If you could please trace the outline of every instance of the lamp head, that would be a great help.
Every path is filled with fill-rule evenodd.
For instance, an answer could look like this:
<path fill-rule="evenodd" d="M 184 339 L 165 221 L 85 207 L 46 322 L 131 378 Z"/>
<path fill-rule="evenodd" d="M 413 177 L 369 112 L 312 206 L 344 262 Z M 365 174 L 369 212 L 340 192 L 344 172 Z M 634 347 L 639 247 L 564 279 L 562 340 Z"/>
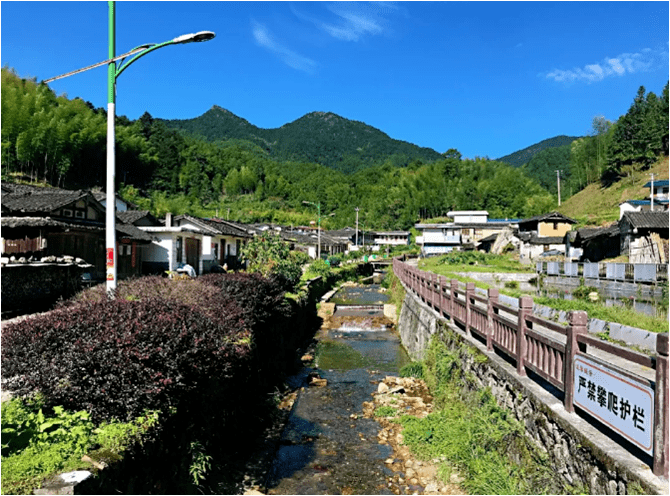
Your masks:
<path fill-rule="evenodd" d="M 201 32 L 182 35 L 172 40 L 174 44 L 179 44 L 195 42 L 202 42 L 211 40 L 215 37 L 215 33 L 210 31 L 201 31 Z"/>

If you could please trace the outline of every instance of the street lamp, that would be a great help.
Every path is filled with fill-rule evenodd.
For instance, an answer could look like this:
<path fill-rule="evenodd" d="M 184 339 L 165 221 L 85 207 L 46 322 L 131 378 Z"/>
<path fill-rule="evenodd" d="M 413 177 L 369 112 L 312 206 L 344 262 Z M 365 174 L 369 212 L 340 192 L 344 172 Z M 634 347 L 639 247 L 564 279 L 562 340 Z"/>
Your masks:
<path fill-rule="evenodd" d="M 117 280 L 117 262 L 115 220 L 116 203 L 115 192 L 115 108 L 116 80 L 125 69 L 138 59 L 155 50 L 169 45 L 208 41 L 215 37 L 215 33 L 207 31 L 183 35 L 162 43 L 146 44 L 139 46 L 120 56 L 115 56 L 115 1 L 108 1 L 109 41 L 109 58 L 105 61 L 65 74 L 43 81 L 46 83 L 104 65 L 108 65 L 108 105 L 106 195 L 106 285 L 107 291 L 110 297 L 116 288 Z M 133 56 L 125 63 L 125 57 Z M 115 62 L 120 60 L 119 67 Z"/>
<path fill-rule="evenodd" d="M 320 258 L 320 247 L 321 249 L 320 238 L 321 230 L 320 225 L 321 221 L 320 212 L 320 202 L 315 203 L 307 201 L 303 201 L 302 203 L 312 205 L 317 207 L 318 217 L 317 230 L 318 228 L 317 240 L 318 238 L 317 256 L 317 260 L 321 259 Z"/>
<path fill-rule="evenodd" d="M 355 242 L 356 248 L 358 251 L 358 240 L 359 216 L 359 212 L 360 208 L 358 207 L 355 208 L 356 214 L 356 227 Z"/>

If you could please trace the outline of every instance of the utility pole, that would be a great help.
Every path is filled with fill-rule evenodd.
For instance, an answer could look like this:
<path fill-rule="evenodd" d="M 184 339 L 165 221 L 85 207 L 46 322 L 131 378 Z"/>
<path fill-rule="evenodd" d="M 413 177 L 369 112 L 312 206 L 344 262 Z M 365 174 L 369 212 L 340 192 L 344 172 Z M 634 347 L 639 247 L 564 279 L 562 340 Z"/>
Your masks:
<path fill-rule="evenodd" d="M 358 234 L 359 228 L 358 230 L 359 224 L 359 207 L 357 207 L 355 208 L 356 214 L 356 229 L 355 244 L 358 250 Z"/>
<path fill-rule="evenodd" d="M 650 209 L 653 213 L 654 209 L 654 173 L 651 173 L 651 192 L 650 196 L 651 202 L 651 207 Z"/>
<path fill-rule="evenodd" d="M 560 170 L 556 170 L 557 177 L 557 181 L 558 199 L 558 206 L 562 205 L 561 204 L 560 182 Z"/>

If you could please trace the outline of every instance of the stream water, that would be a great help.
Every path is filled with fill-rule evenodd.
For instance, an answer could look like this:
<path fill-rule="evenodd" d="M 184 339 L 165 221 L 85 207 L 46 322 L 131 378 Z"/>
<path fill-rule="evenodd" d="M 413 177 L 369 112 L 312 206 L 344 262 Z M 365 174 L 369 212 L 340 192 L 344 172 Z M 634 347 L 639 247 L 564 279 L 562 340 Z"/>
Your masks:
<path fill-rule="evenodd" d="M 266 486 L 268 494 L 398 494 L 398 489 L 391 487 L 389 482 L 392 472 L 383 462 L 392 455 L 391 447 L 378 443 L 379 424 L 375 420 L 363 418 L 363 402 L 370 401 L 372 393 L 376 391 L 378 382 L 388 375 L 397 375 L 399 368 L 410 361 L 390 321 L 383 318 L 383 305 L 386 296 L 375 286 L 343 288 L 331 301 L 346 303 L 345 308 L 336 310 L 318 334 L 313 366 L 306 368 L 292 380 L 308 384 L 300 390 L 280 440 L 279 448 L 270 469 Z M 320 385 L 309 384 L 317 377 Z"/>

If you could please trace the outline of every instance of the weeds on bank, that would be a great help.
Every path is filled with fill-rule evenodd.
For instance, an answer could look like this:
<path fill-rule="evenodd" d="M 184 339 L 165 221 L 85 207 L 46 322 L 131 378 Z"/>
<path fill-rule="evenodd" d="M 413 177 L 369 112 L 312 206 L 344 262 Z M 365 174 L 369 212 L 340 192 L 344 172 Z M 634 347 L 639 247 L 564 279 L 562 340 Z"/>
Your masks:
<path fill-rule="evenodd" d="M 91 469 L 91 465 L 81 460 L 82 456 L 93 452 L 105 454 L 105 458 L 118 457 L 131 442 L 156 423 L 159 415 L 155 412 L 149 412 L 144 416 L 128 423 L 108 422 L 96 427 L 86 411 L 70 412 L 58 406 L 48 409 L 44 408 L 40 399 L 26 400 L 15 398 L 3 404 L 1 416 L 2 428 L 2 494 L 31 494 L 34 489 L 38 488 L 44 479 L 59 473 L 80 469 Z"/>
<path fill-rule="evenodd" d="M 423 361 L 410 364 L 400 371 L 403 376 L 423 377 L 431 390 L 437 410 L 422 419 L 405 415 L 398 420 L 404 428 L 403 433 L 404 441 L 417 456 L 426 459 L 440 459 L 445 460 L 439 471 L 440 476 L 447 482 L 453 468 L 465 479 L 460 485 L 470 494 L 533 494 L 559 491 L 564 493 L 566 489 L 557 487 L 547 458 L 532 448 L 523 433 L 523 425 L 515 419 L 507 409 L 499 407 L 488 388 L 477 392 L 465 391 L 458 353 L 450 350 L 437 339 L 433 338 Z M 516 464 L 512 459 L 520 460 Z"/>

